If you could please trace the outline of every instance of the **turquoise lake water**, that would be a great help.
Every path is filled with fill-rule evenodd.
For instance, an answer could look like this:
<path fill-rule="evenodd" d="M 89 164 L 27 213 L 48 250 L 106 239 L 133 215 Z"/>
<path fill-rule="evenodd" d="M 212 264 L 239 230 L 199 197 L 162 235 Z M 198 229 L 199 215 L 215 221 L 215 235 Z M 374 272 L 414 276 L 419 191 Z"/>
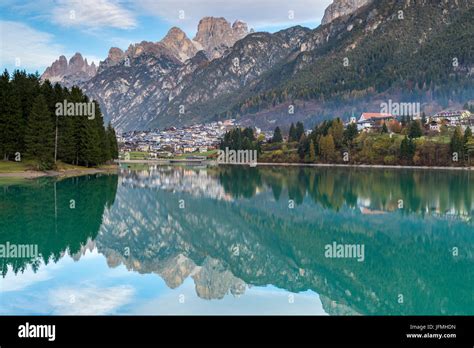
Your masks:
<path fill-rule="evenodd" d="M 39 254 L 31 257 L 4 255 L 0 259 L 2 270 L 0 281 L 0 314 L 299 314 L 322 315 L 474 315 L 474 175 L 468 172 L 446 171 L 323 168 L 166 166 L 121 167 L 118 175 L 98 175 L 64 179 L 38 179 L 19 184 L 0 183 L 0 246 L 35 245 Z"/>

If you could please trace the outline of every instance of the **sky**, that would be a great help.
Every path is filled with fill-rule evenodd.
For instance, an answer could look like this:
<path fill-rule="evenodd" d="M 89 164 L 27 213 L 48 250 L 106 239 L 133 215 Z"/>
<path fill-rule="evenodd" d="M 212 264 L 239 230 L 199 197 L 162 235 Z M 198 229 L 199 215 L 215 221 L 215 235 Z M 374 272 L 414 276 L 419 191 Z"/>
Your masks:
<path fill-rule="evenodd" d="M 241 297 L 228 294 L 223 299 L 206 300 L 198 297 L 193 279 L 189 276 L 178 288 L 170 289 L 159 275 L 152 273 L 143 274 L 129 270 L 122 264 L 114 268 L 109 267 L 104 256 L 95 249 L 87 252 L 76 262 L 67 254 L 56 263 L 51 261 L 47 266 L 43 262 L 35 273 L 29 266 L 23 273 L 14 274 L 10 267 L 5 278 L 0 277 L 0 315 L 154 315 L 326 315 L 319 295 L 311 290 L 298 293 L 292 293 L 271 285 L 254 287 L 247 287 Z"/>
<path fill-rule="evenodd" d="M 236 20 L 243 20 L 256 31 L 266 31 L 273 32 L 296 25 L 314 28 L 319 25 L 326 8 L 333 0 L 36 0 L 32 1 L 14 0 L 0 0 L 0 65 L 2 72 L 5 68 L 10 71 L 17 69 L 40 73 L 61 55 L 65 55 L 68 60 L 76 52 L 80 52 L 89 62 L 93 61 L 97 64 L 106 58 L 110 47 L 118 47 L 124 50 L 131 44 L 145 40 L 155 42 L 161 40 L 172 26 L 181 27 L 190 38 L 194 37 L 200 19 L 206 16 L 223 17 L 232 23 Z"/>

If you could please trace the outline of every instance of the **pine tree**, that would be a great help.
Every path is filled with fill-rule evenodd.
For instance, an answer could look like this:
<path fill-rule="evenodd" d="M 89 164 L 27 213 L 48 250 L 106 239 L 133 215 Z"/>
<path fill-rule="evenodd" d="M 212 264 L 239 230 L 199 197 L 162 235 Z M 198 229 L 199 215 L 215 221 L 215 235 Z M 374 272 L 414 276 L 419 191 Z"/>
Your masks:
<path fill-rule="evenodd" d="M 464 140 L 461 129 L 459 126 L 455 128 L 450 144 L 450 149 L 453 154 L 457 153 L 459 159 L 463 159 L 464 153 L 464 147 L 465 145 Z"/>
<path fill-rule="evenodd" d="M 402 160 L 405 160 L 411 162 L 415 153 L 416 147 L 412 139 L 405 136 L 401 143 L 400 148 L 400 156 Z"/>
<path fill-rule="evenodd" d="M 358 134 L 357 124 L 355 123 L 350 123 L 344 132 L 344 141 L 346 145 L 351 146 L 353 141 L 357 136 Z"/>
<path fill-rule="evenodd" d="M 296 125 L 296 141 L 298 141 L 300 140 L 302 135 L 306 133 L 305 132 L 304 126 L 302 122 L 297 122 Z"/>
<path fill-rule="evenodd" d="M 19 97 L 10 90 L 7 90 L 7 99 L 3 107 L 4 116 L 3 118 L 4 122 L 2 136 L 4 138 L 3 157 L 5 159 L 10 159 L 16 152 L 21 153 L 23 146 L 23 131 L 24 129 L 21 111 L 21 106 Z"/>
<path fill-rule="evenodd" d="M 272 138 L 272 142 L 275 143 L 279 143 L 283 141 L 283 139 L 280 128 L 277 126 L 274 131 L 274 133 Z"/>
<path fill-rule="evenodd" d="M 110 157 L 107 159 L 114 160 L 112 159 L 117 159 L 119 154 L 118 151 L 118 145 L 117 140 L 116 133 L 110 122 L 109 122 L 106 133 L 109 141 L 108 141 L 110 145 Z"/>
<path fill-rule="evenodd" d="M 38 95 L 34 100 L 30 116 L 29 117 L 25 137 L 25 142 L 27 155 L 32 158 L 37 160 L 38 165 L 38 169 L 43 170 L 51 169 L 54 162 L 53 124 L 52 121 L 51 116 L 46 99 L 42 95 Z"/>
<path fill-rule="evenodd" d="M 416 120 L 409 123 L 408 137 L 412 139 L 415 138 L 421 137 L 422 135 L 422 131 L 420 123 L 418 120 Z"/>
<path fill-rule="evenodd" d="M 88 167 L 98 165 L 101 161 L 100 148 L 101 144 L 99 131 L 95 119 L 90 119 L 86 116 L 74 116 L 74 119 L 77 120 L 77 136 L 78 164 L 83 165 Z M 87 97 L 85 97 L 82 102 L 88 103 L 89 101 Z M 95 110 L 95 116 L 97 119 L 97 110 Z"/>
<path fill-rule="evenodd" d="M 471 139 L 473 135 L 472 136 L 472 131 L 470 127 L 466 127 L 466 129 L 464 133 L 464 144 L 465 144 Z"/>
<path fill-rule="evenodd" d="M 243 132 L 243 137 L 248 138 L 249 141 L 252 142 L 255 140 L 255 137 L 253 128 L 249 127 L 246 127 Z"/>
<path fill-rule="evenodd" d="M 21 154 L 24 149 L 24 121 L 22 111 L 20 95 L 18 89 L 13 88 L 8 71 L 5 69 L 4 73 L 0 77 L 0 159 L 9 160 L 17 152 Z"/>
<path fill-rule="evenodd" d="M 75 87 L 70 91 L 56 83 L 54 87 L 47 81 L 40 83 L 38 74 L 27 74 L 23 71 L 14 71 L 11 79 L 6 69 L 0 78 L 0 158 L 10 159 L 16 152 L 25 153 L 26 157 L 36 160 L 40 169 L 48 169 L 52 168 L 57 148 L 57 159 L 67 163 L 80 164 L 91 166 L 105 162 L 113 156 L 118 157 L 118 147 L 115 132 L 111 126 L 106 132 L 103 122 L 103 117 L 97 102 L 95 106 L 95 116 L 92 120 L 85 115 L 76 117 L 72 116 L 56 115 L 56 103 L 61 103 L 65 100 L 75 103 L 88 101 L 79 88 Z"/>
<path fill-rule="evenodd" d="M 388 133 L 388 129 L 386 124 L 384 121 L 382 128 L 381 133 L 384 134 Z"/>
<path fill-rule="evenodd" d="M 288 141 L 291 142 L 299 141 L 296 133 L 296 129 L 293 123 L 292 122 L 290 128 L 289 133 L 289 137 Z"/>
<path fill-rule="evenodd" d="M 300 139 L 299 138 L 298 148 L 297 150 L 300 158 L 302 161 L 305 157 L 309 150 L 309 145 L 308 140 L 305 134 L 303 133 Z"/>

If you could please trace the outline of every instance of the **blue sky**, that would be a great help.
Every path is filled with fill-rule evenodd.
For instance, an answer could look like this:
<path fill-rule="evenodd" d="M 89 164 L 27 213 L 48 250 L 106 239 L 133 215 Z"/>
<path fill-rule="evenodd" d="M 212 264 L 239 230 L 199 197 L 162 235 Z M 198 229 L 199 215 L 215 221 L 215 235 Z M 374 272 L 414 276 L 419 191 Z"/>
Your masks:
<path fill-rule="evenodd" d="M 40 74 L 60 55 L 64 55 L 69 59 L 75 52 L 79 52 L 90 61 L 98 62 L 106 57 L 110 47 L 127 48 L 129 44 L 146 40 L 155 42 L 161 40 L 172 26 L 177 26 L 184 30 L 190 38 L 194 37 L 199 20 L 206 16 L 224 17 L 229 21 L 242 20 L 257 31 L 268 31 L 272 32 L 295 25 L 301 25 L 314 28 L 319 25 L 325 9 L 333 0 L 145 0 L 37 0 L 33 1 L 11 0 L 0 0 L 0 65 L 2 70 L 6 68 L 10 71 L 17 68 L 33 72 L 37 70 Z"/>
<path fill-rule="evenodd" d="M 57 263 L 51 262 L 47 265 L 42 264 L 36 273 L 29 267 L 22 273 L 15 274 L 9 269 L 5 278 L 0 278 L 0 315 L 106 315 L 115 314 L 150 315 L 326 315 L 318 294 L 310 290 L 299 293 L 293 293 L 271 286 L 247 287 L 244 294 L 238 297 L 228 294 L 222 299 L 206 300 L 198 297 L 193 279 L 189 277 L 175 289 L 170 289 L 159 275 L 152 273 L 142 274 L 128 270 L 123 264 L 114 268 L 108 267 L 106 258 L 95 249 L 84 254 L 77 263 L 66 254 Z"/>

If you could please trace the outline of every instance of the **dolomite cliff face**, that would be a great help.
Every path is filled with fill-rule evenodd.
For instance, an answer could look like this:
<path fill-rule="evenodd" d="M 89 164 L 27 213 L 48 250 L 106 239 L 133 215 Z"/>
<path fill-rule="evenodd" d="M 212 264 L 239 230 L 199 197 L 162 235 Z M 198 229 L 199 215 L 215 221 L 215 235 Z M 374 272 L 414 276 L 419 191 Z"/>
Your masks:
<path fill-rule="evenodd" d="M 194 39 L 195 42 L 199 43 L 208 56 L 211 60 L 222 56 L 227 49 L 233 46 L 235 42 L 245 37 L 249 33 L 247 24 L 241 21 L 235 21 L 232 26 L 223 18 L 205 17 L 199 22 L 197 34 Z"/>
<path fill-rule="evenodd" d="M 354 12 L 358 9 L 372 2 L 374 0 L 334 0 L 334 2 L 326 9 L 325 14 L 322 20 L 323 25 L 331 23 L 336 18 L 348 15 Z"/>
<path fill-rule="evenodd" d="M 92 78 L 97 73 L 97 69 L 93 61 L 89 66 L 87 59 L 84 59 L 80 53 L 77 53 L 69 59 L 69 63 L 64 55 L 60 56 L 51 66 L 47 68 L 41 77 L 42 80 L 48 80 L 52 83 L 58 82 L 68 87 L 77 84 L 79 84 Z"/>

